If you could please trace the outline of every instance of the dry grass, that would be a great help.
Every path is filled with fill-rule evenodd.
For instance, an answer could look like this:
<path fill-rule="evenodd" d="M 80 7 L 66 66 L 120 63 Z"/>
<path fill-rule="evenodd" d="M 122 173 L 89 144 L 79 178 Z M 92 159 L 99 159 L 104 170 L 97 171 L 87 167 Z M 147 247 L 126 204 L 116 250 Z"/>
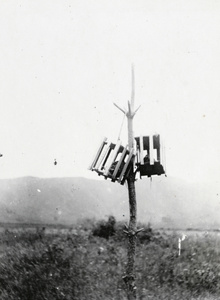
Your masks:
<path fill-rule="evenodd" d="M 46 233 L 35 231 L 20 230 L 16 232 L 12 230 L 1 232 L 0 237 L 0 299 L 5 300 L 15 299 L 20 300 L 77 300 L 92 299 L 96 300 L 103 299 L 119 300 L 126 299 L 125 287 L 122 278 L 126 265 L 127 258 L 126 239 L 122 232 L 122 224 L 116 224 L 115 234 L 107 239 L 93 235 L 93 231 L 97 233 L 101 223 L 96 224 L 87 222 L 71 230 L 60 231 L 55 233 L 46 230 Z M 136 279 L 138 295 L 138 299 L 201 300 L 210 300 L 219 299 L 220 287 L 220 258 L 219 254 L 220 238 L 216 235 L 190 235 L 182 244 L 183 248 L 180 258 L 178 254 L 178 235 L 152 231 L 150 227 L 145 226 L 145 231 L 141 233 L 137 241 L 136 270 Z"/>

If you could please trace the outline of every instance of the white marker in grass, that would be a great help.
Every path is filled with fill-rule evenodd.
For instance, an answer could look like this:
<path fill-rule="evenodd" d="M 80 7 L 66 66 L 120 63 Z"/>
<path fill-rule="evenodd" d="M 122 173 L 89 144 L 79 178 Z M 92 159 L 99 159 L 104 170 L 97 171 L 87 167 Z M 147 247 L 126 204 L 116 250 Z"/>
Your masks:
<path fill-rule="evenodd" d="M 182 234 L 182 237 L 178 239 L 178 248 L 179 252 L 178 253 L 180 257 L 181 254 L 181 242 L 184 241 L 187 236 L 184 234 Z"/>

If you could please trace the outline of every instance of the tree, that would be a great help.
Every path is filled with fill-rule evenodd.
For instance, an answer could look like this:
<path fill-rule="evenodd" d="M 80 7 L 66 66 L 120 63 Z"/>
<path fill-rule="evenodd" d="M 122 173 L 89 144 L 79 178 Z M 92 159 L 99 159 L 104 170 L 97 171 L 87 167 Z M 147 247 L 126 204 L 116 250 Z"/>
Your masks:
<path fill-rule="evenodd" d="M 135 263 L 136 241 L 137 233 L 141 231 L 142 229 L 137 230 L 137 206 L 136 201 L 135 178 L 135 174 L 133 166 L 127 179 L 129 200 L 129 204 L 130 216 L 129 225 L 126 229 L 125 233 L 127 234 L 128 238 L 128 250 L 127 255 L 128 259 L 127 264 L 126 274 L 123 278 L 127 288 L 127 294 L 128 300 L 136 299 L 136 294 L 135 273 L 134 271 Z M 115 104 L 115 106 L 121 110 L 125 114 L 127 118 L 128 130 L 128 142 L 129 150 L 132 151 L 134 147 L 133 121 L 133 119 L 138 109 L 134 110 L 134 69 L 132 65 L 132 88 L 131 99 L 128 103 L 128 109 L 129 110 L 125 111 Z M 134 156 L 131 161 L 131 163 L 134 167 Z"/>

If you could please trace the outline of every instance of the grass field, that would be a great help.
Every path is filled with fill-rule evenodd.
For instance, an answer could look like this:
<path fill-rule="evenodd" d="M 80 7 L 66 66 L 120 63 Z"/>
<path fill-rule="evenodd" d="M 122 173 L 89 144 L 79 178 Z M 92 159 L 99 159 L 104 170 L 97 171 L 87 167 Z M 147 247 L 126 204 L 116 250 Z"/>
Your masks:
<path fill-rule="evenodd" d="M 123 232 L 123 223 L 112 224 L 112 228 L 106 230 L 106 222 L 96 222 L 88 220 L 72 229 L 57 229 L 47 228 L 43 230 L 36 228 L 29 229 L 25 228 L 12 228 L 1 230 L 0 235 L 0 300 L 7 300 L 13 299 L 20 300 L 48 300 L 99 299 L 114 300 L 126 299 L 125 287 L 122 277 L 125 270 L 127 258 L 127 242 Z M 138 299 L 167 299 L 171 300 L 192 299 L 198 300 L 203 299 L 219 299 L 220 291 L 220 236 L 216 233 L 203 233 L 187 232 L 187 237 L 182 243 L 181 256 L 178 255 L 178 233 L 152 230 L 149 226 L 144 226 L 144 231 L 140 233 L 137 239 L 136 264 L 136 278 Z"/>

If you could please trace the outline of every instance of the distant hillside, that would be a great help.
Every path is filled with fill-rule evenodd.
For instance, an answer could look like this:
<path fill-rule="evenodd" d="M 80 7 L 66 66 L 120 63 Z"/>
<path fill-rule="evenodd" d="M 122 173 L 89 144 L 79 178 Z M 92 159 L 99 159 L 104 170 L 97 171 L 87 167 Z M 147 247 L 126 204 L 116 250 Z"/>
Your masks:
<path fill-rule="evenodd" d="M 113 183 L 108 180 L 94 180 L 83 178 L 52 178 L 52 179 L 29 177 L 22 177 L 24 178 L 0 180 L 0 222 L 37 223 L 45 223 L 70 225 L 81 219 L 90 218 L 103 219 L 110 215 L 114 215 L 119 220 L 128 221 L 128 198 L 126 185 L 122 186 L 117 183 Z M 195 185 L 186 183 L 174 178 L 166 178 L 162 176 L 155 178 L 151 183 L 149 179 L 138 180 L 136 186 L 138 214 L 138 220 L 158 227 L 181 228 L 220 228 L 220 205 L 218 193 L 213 188 L 206 185 Z"/>

